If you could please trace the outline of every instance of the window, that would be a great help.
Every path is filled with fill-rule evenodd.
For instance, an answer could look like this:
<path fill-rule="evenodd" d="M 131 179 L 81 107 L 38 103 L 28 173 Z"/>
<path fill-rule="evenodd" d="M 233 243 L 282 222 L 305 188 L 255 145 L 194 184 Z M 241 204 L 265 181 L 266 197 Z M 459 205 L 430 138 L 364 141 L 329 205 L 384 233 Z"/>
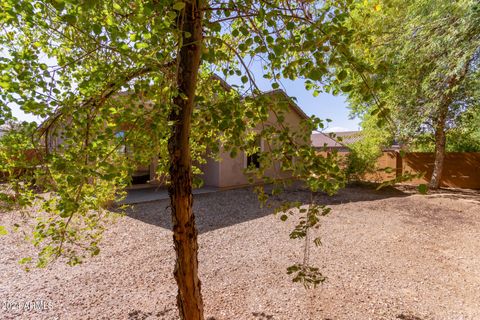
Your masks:
<path fill-rule="evenodd" d="M 247 167 L 252 167 L 252 166 L 256 168 L 260 168 L 259 156 L 260 156 L 259 152 L 257 152 L 255 153 L 247 156 Z"/>
<path fill-rule="evenodd" d="M 118 147 L 117 152 L 124 155 L 128 156 L 129 151 L 125 143 L 125 133 L 124 131 L 120 131 L 115 134 L 115 137 L 123 141 Z"/>
<path fill-rule="evenodd" d="M 259 151 L 256 152 L 252 154 L 247 154 L 246 156 L 245 167 L 247 168 L 249 167 L 260 168 L 260 154 L 263 150 L 263 142 L 261 138 L 259 137 L 258 136 L 255 142 L 258 147 Z"/>

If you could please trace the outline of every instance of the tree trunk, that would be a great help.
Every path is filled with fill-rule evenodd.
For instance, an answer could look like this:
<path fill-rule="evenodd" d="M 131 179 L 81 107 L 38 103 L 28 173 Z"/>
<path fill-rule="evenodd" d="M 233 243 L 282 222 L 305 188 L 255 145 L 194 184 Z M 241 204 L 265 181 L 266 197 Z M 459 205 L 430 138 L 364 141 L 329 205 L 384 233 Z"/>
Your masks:
<path fill-rule="evenodd" d="M 174 245 L 176 253 L 176 261 L 174 274 L 178 287 L 177 303 L 181 320 L 203 320 L 203 303 L 201 293 L 201 285 L 198 275 L 198 254 L 197 232 L 194 215 L 192 209 L 192 171 L 189 138 L 190 134 L 192 113 L 194 102 L 197 78 L 200 62 L 202 39 L 202 14 L 200 8 L 200 0 L 184 1 L 186 7 L 180 12 L 178 27 L 183 33 L 182 45 L 179 51 L 177 59 L 177 84 L 178 94 L 173 100 L 174 108 L 169 116 L 169 120 L 174 122 L 173 131 L 168 145 L 170 160 L 170 167 L 169 171 L 171 180 L 169 191 L 171 206 Z"/>
<path fill-rule="evenodd" d="M 448 107 L 444 107 L 440 112 L 440 113 L 435 130 L 435 157 L 434 166 L 431 178 L 429 184 L 429 189 L 439 189 L 441 180 L 444 162 L 445 155 L 446 137 L 445 127 L 446 123 L 446 118 L 448 110 Z"/>
<path fill-rule="evenodd" d="M 447 82 L 446 89 L 439 105 L 440 106 L 435 131 L 435 156 L 434 167 L 429 184 L 429 189 L 439 189 L 441 180 L 444 162 L 446 142 L 446 123 L 449 107 L 454 97 L 455 91 L 451 91 L 453 87 L 462 82 L 465 78 L 473 61 L 473 57 L 465 62 L 459 74 L 455 74 L 449 77 Z"/>

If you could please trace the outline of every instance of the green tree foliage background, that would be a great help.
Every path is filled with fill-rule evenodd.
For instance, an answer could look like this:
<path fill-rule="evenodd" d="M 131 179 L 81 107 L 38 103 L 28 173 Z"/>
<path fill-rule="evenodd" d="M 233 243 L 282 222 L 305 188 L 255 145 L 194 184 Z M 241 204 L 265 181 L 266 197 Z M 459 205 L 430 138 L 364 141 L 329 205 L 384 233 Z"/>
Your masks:
<path fill-rule="evenodd" d="M 344 21 L 350 30 L 348 43 L 351 54 L 355 61 L 357 71 L 345 75 L 349 84 L 348 100 L 353 114 L 363 118 L 362 128 L 365 132 L 365 144 L 377 144 L 378 148 L 382 147 L 385 141 L 379 138 L 378 130 L 382 130 L 386 137 L 394 138 L 410 151 L 435 151 L 435 133 L 446 133 L 446 151 L 478 151 L 479 76 L 480 46 L 480 8 L 477 1 L 465 0 L 459 1 L 425 0 L 419 1 L 373 0 L 355 2 L 349 18 Z M 372 153 L 368 147 L 359 157 L 369 157 Z M 373 117 L 378 117 L 378 121 L 372 121 Z"/>

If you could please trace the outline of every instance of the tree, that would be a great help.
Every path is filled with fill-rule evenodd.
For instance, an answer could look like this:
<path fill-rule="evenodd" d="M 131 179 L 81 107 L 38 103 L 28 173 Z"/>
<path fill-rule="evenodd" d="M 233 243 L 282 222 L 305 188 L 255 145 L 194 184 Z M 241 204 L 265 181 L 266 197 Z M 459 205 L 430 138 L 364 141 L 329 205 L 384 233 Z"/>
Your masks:
<path fill-rule="evenodd" d="M 454 123 L 450 125 L 449 129 L 446 133 L 446 152 L 480 152 L 480 104 L 474 104 L 467 110 L 457 117 Z M 427 132 L 416 137 L 409 149 L 418 152 L 434 152 L 435 148 L 435 140 L 433 134 Z"/>
<path fill-rule="evenodd" d="M 333 71 L 343 67 L 347 58 L 341 51 L 345 29 L 342 25 L 349 1 L 329 1 L 323 4 L 312 1 L 205 1 L 201 0 L 169 1 L 150 0 L 76 1 L 34 1 L 2 0 L 0 47 L 2 51 L 0 82 L 1 112 L 8 117 L 11 103 L 19 105 L 24 111 L 48 118 L 39 128 L 35 147 L 43 152 L 43 161 L 35 174 L 43 177 L 41 187 L 52 192 L 51 199 L 41 199 L 42 209 L 53 214 L 37 225 L 33 235 L 34 244 L 41 248 L 37 266 L 44 266 L 55 257 L 65 256 L 70 264 L 80 263 L 87 253 L 97 255 L 106 212 L 105 207 L 127 183 L 132 161 L 141 161 L 160 154 L 159 173 L 169 173 L 169 186 L 176 257 L 175 276 L 178 286 L 178 306 L 181 319 L 203 319 L 203 306 L 198 275 L 197 233 L 192 205 L 193 173 L 198 171 L 192 162 L 201 162 L 207 152 L 215 154 L 219 142 L 232 153 L 252 151 L 254 138 L 249 131 L 264 121 L 269 111 L 276 114 L 280 128 L 265 126 L 260 135 L 271 142 L 271 152 L 260 155 L 260 163 L 280 161 L 283 168 L 291 170 L 293 177 L 305 180 L 312 191 L 322 190 L 332 194 L 343 184 L 342 175 L 332 156 L 318 157 L 308 143 L 310 132 L 323 124 L 315 117 L 305 122 L 303 133 L 295 133 L 282 123 L 286 105 L 261 95 L 250 67 L 252 63 L 261 65 L 264 77 L 271 80 L 273 89 L 279 88 L 281 78 L 304 78 L 307 88 L 318 94 L 320 86 L 336 80 Z M 305 238 L 309 228 L 318 226 L 320 216 L 328 213 L 329 209 L 313 203 L 302 221 L 291 234 L 291 238 Z M 317 269 L 304 264 L 289 269 L 298 282 L 318 284 L 321 278 Z M 238 77 L 245 95 L 228 89 L 215 77 L 215 73 Z M 133 160 L 115 151 L 126 143 L 141 146 Z M 53 138 L 59 138 L 64 142 L 51 149 Z M 262 176 L 265 168 L 260 168 L 255 174 Z M 39 198 L 33 195 L 27 205 Z M 28 194 L 28 184 L 23 184 L 24 190 Z"/>
<path fill-rule="evenodd" d="M 347 157 L 347 175 L 350 180 L 361 180 L 365 174 L 374 172 L 382 168 L 377 168 L 377 160 L 382 154 L 382 150 L 391 146 L 393 142 L 393 136 L 389 132 L 388 127 L 386 128 L 379 125 L 379 118 L 366 113 L 361 123 L 361 138 L 351 144 L 348 145 L 350 151 Z"/>
<path fill-rule="evenodd" d="M 351 51 L 357 60 L 362 75 L 352 74 L 351 84 L 354 89 L 349 97 L 354 113 L 361 114 L 366 112 L 376 114 L 390 120 L 390 129 L 404 145 L 411 143 L 418 134 L 432 132 L 435 140 L 435 160 L 433 173 L 430 182 L 430 188 L 437 189 L 440 183 L 446 146 L 446 134 L 449 129 L 456 127 L 462 114 L 477 104 L 478 80 L 478 68 L 480 49 L 480 9 L 477 1 L 466 0 L 453 2 L 439 0 L 417 1 L 406 1 L 386 0 L 359 2 L 352 14 L 352 18 L 347 22 L 351 30 Z"/>

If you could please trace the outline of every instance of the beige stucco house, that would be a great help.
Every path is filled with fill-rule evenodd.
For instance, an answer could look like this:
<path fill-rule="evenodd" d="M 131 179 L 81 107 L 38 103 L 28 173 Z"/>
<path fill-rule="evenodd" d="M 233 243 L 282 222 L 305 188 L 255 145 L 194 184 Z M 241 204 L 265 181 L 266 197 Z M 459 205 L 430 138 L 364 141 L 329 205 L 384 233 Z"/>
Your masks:
<path fill-rule="evenodd" d="M 251 162 L 258 163 L 257 155 L 248 155 L 243 152 L 239 152 L 237 156 L 233 157 L 220 146 L 220 151 L 218 160 L 207 158 L 206 163 L 199 165 L 203 173 L 201 176 L 205 186 L 221 188 L 232 188 L 244 186 L 249 184 L 248 177 L 243 173 Z M 283 115 L 284 117 L 283 126 L 288 126 L 291 131 L 299 130 L 301 121 L 309 118 L 294 101 L 281 89 L 263 93 L 263 95 L 269 95 L 269 100 L 274 102 L 276 101 L 288 104 L 288 109 Z M 137 167 L 132 177 L 132 183 L 137 185 L 146 184 L 154 184 L 158 185 L 163 183 L 165 179 L 159 179 L 156 172 L 157 159 L 152 159 L 152 161 L 141 166 Z M 272 166 L 266 172 L 266 176 L 277 176 L 288 177 L 288 172 L 280 172 L 280 164 L 272 163 Z M 54 148 L 62 143 L 61 135 L 57 133 L 49 138 L 49 148 Z M 265 126 L 279 126 L 278 122 L 274 112 L 270 111 L 268 118 L 263 124 Z M 259 141 L 259 146 L 261 151 L 265 152 L 265 141 Z"/>
<path fill-rule="evenodd" d="M 249 184 L 248 177 L 243 173 L 251 161 L 255 161 L 255 156 L 249 156 L 244 152 L 239 152 L 237 156 L 232 158 L 229 153 L 220 148 L 219 161 L 212 159 L 207 159 L 207 163 L 201 166 L 203 173 L 202 177 L 205 186 L 224 188 L 232 188 L 244 186 Z M 289 127 L 292 130 L 300 130 L 301 121 L 309 118 L 301 109 L 298 105 L 293 102 L 283 90 L 274 90 L 263 94 L 271 95 L 270 99 L 280 99 L 288 101 L 289 108 L 285 115 L 284 125 Z M 271 176 L 278 175 L 280 170 L 280 164 L 273 163 L 271 168 L 266 171 L 267 176 Z M 268 119 L 263 125 L 278 126 L 278 122 L 276 116 L 270 110 Z M 261 151 L 265 151 L 265 141 L 259 141 Z M 287 178 L 288 173 L 284 172 L 279 173 Z"/>

